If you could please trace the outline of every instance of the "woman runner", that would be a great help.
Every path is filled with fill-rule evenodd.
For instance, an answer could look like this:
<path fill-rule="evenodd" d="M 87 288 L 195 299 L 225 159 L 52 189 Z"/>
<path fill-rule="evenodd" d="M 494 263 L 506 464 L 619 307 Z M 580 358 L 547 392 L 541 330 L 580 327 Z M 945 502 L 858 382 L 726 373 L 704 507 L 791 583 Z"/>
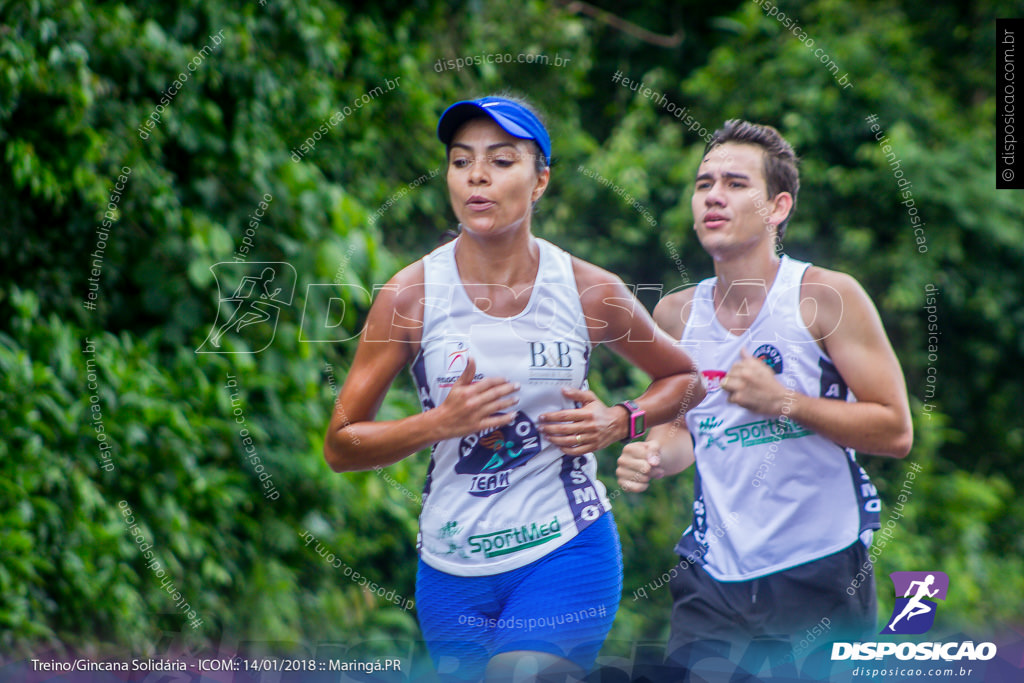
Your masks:
<path fill-rule="evenodd" d="M 421 511 L 416 599 L 421 627 L 432 658 L 443 680 L 504 680 L 529 671 L 550 681 L 589 671 L 613 622 L 622 588 L 621 551 L 605 488 L 596 475 L 595 450 L 642 435 L 648 426 L 672 421 L 703 398 L 704 390 L 691 359 L 660 330 L 618 277 L 572 256 L 531 233 L 532 209 L 549 185 L 551 149 L 548 132 L 529 104 L 501 96 L 453 103 L 439 119 L 438 136 L 446 146 L 449 198 L 460 227 L 459 236 L 398 273 L 377 295 L 325 438 L 325 458 L 334 471 L 364 470 L 389 465 L 432 446 Z M 653 378 L 647 390 L 633 401 L 607 406 L 586 385 L 592 347 L 602 342 Z M 424 411 L 398 420 L 375 421 L 376 413 L 395 376 L 409 364 Z"/>

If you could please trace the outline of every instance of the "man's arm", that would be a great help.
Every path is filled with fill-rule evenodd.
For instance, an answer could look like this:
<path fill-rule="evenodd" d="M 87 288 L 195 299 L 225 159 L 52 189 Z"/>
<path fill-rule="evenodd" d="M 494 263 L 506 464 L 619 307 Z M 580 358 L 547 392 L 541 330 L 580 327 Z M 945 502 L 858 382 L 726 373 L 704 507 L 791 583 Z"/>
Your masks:
<path fill-rule="evenodd" d="M 674 421 L 654 427 L 649 432 L 646 440 L 630 443 L 625 446 L 617 462 L 616 474 L 620 487 L 626 492 L 641 492 L 646 490 L 651 480 L 674 475 L 685 470 L 694 463 L 694 452 L 692 439 L 686 425 L 684 416 L 679 415 Z M 680 340 L 695 289 L 689 288 L 663 298 L 653 312 L 654 322 L 674 339 Z"/>
<path fill-rule="evenodd" d="M 787 417 L 842 446 L 867 453 L 902 458 L 910 452 L 913 435 L 906 388 L 902 371 L 873 303 L 857 282 L 851 276 L 811 266 L 805 275 L 801 290 L 801 311 L 810 332 L 821 344 L 857 400 L 853 402 L 809 396 L 784 387 L 765 364 L 747 355 L 732 366 L 720 386 L 730 394 L 729 401 L 761 414 L 773 417 Z"/>
<path fill-rule="evenodd" d="M 626 492 L 642 492 L 648 488 L 650 481 L 678 474 L 694 464 L 694 454 L 692 438 L 681 417 L 678 422 L 658 426 L 651 429 L 646 440 L 630 443 L 625 446 L 617 462 L 616 474 L 620 487 Z"/>

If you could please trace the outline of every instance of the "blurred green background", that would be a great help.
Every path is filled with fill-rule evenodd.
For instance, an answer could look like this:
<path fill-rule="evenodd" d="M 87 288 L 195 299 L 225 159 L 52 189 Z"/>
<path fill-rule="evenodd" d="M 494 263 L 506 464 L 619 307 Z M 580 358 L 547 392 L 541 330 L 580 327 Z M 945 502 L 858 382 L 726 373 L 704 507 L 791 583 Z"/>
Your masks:
<path fill-rule="evenodd" d="M 894 500 L 911 462 L 923 466 L 895 533 L 877 562 L 881 620 L 892 606 L 891 570 L 943 570 L 952 582 L 934 632 L 985 634 L 1024 626 L 1024 467 L 1024 339 L 1024 205 L 1020 191 L 995 191 L 995 17 L 1024 15 L 1022 3 L 792 0 L 772 13 L 768 2 L 635 2 L 627 8 L 546 1 L 392 2 L 122 2 L 38 0 L 0 3 L 0 537 L 0 661 L 51 651 L 155 654 L 172 641 L 194 648 L 229 637 L 287 651 L 289 644 L 376 642 L 381 656 L 398 654 L 386 644 L 419 640 L 414 612 L 366 591 L 299 538 L 307 531 L 347 566 L 408 599 L 414 595 L 416 517 L 426 453 L 379 472 L 333 475 L 322 460 L 322 437 L 355 344 L 302 342 L 303 308 L 325 309 L 311 283 L 378 284 L 427 251 L 452 224 L 435 127 L 438 113 L 455 100 L 509 89 L 532 98 L 547 115 L 554 145 L 552 185 L 537 210 L 535 232 L 634 283 L 677 288 L 711 275 L 710 263 L 692 236 L 689 197 L 703 139 L 668 110 L 680 110 L 710 131 L 732 116 L 776 125 L 802 156 L 802 192 L 785 242 L 788 254 L 854 274 L 875 299 L 906 374 L 917 434 L 907 461 L 861 457 L 886 502 Z M 627 569 L 623 603 L 604 654 L 629 656 L 629 643 L 665 640 L 670 606 L 667 589 L 635 601 L 632 594 L 674 564 L 672 546 L 689 519 L 692 474 L 657 483 L 645 495 L 615 495 L 614 448 L 600 454 L 602 476 L 613 495 Z M 252 331 L 226 336 L 224 354 L 197 354 L 217 316 L 219 293 L 211 265 L 233 260 L 262 198 L 273 197 L 253 232 L 247 262 L 286 262 L 296 269 L 295 298 L 282 308 L 272 344 Z M 608 402 L 637 394 L 643 379 L 604 350 L 597 351 L 591 383 Z M 126 500 L 155 556 L 202 624 L 193 628 L 141 553 L 117 505 Z M 873 115 L 888 138 L 923 222 L 924 245 L 916 238 L 891 165 L 865 118 Z M 356 335 L 370 297 L 350 286 L 339 335 Z M 405 375 L 381 408 L 386 419 L 419 410 Z M 236 407 L 280 498 L 268 500 L 242 440 Z M 939 350 L 929 359 L 925 287 L 935 290 Z M 671 108 L 611 81 L 617 72 L 664 95 Z M 113 466 L 103 470 L 96 409 Z M 292 154 L 324 124 L 326 129 L 307 153 Z M 512 64 L 472 58 L 510 54 Z M 640 297 L 651 308 L 659 295 L 652 289 Z"/>

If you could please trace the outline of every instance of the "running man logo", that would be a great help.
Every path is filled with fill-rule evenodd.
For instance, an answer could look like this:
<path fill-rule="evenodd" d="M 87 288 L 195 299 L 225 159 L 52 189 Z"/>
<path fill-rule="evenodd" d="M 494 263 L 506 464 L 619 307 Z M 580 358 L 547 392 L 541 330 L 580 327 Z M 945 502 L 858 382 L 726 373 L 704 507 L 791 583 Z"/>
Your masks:
<path fill-rule="evenodd" d="M 886 635 L 896 634 L 907 635 L 924 634 L 933 626 L 937 605 L 933 600 L 944 600 L 947 594 L 949 582 L 948 574 L 938 571 L 928 572 L 894 572 L 890 574 L 894 587 L 896 600 L 888 625 L 880 633 Z"/>
<path fill-rule="evenodd" d="M 446 372 L 450 374 L 460 374 L 467 368 L 469 353 L 469 346 L 467 341 L 463 340 L 453 340 L 445 342 L 445 352 Z"/>
<path fill-rule="evenodd" d="M 265 349 L 273 342 L 282 306 L 291 306 L 297 278 L 295 269 L 291 264 L 283 262 L 220 262 L 210 266 L 218 288 L 218 306 L 217 317 L 206 340 L 196 349 L 196 353 L 258 353 Z M 225 337 L 231 331 L 239 342 L 230 345 L 231 351 L 224 348 Z M 231 292 L 230 296 L 224 296 L 224 292 Z"/>

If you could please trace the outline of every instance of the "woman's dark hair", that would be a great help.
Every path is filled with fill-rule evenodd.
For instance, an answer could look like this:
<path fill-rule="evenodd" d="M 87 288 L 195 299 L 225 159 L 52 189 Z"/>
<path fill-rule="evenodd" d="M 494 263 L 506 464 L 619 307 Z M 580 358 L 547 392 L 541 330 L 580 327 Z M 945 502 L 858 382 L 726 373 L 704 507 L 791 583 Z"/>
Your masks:
<path fill-rule="evenodd" d="M 531 112 L 547 130 L 548 127 L 545 117 L 540 112 L 534 104 L 524 97 L 507 93 L 495 93 L 488 96 L 495 97 L 502 97 L 518 104 Z M 535 169 L 538 175 L 548 168 L 548 164 L 542 149 L 538 143 L 534 140 L 530 140 L 534 150 Z M 481 112 L 479 115 L 469 119 L 462 124 L 464 125 L 470 121 L 478 119 L 490 119 L 487 115 Z M 451 145 L 446 146 L 446 154 L 450 154 Z"/>

